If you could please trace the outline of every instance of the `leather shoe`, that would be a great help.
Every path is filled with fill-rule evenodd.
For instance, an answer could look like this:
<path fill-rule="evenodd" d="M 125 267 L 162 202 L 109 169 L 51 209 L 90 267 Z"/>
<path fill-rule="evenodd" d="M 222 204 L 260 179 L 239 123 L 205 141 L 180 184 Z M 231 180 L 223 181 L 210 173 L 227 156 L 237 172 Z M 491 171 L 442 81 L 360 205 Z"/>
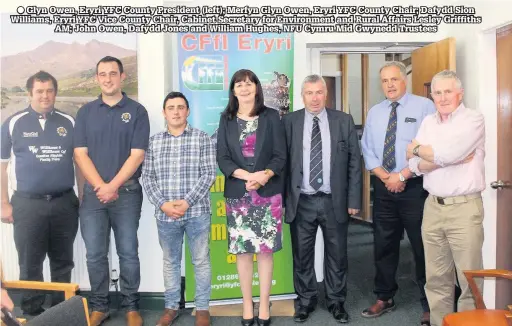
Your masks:
<path fill-rule="evenodd" d="M 126 313 L 126 316 L 127 326 L 142 326 L 143 322 L 142 318 L 139 312 L 137 311 L 130 311 Z"/>
<path fill-rule="evenodd" d="M 423 326 L 431 326 L 430 321 L 430 312 L 424 312 L 421 319 L 420 325 Z"/>
<path fill-rule="evenodd" d="M 179 315 L 179 311 L 177 310 L 169 309 L 165 308 L 164 312 L 160 318 L 156 326 L 170 326 Z"/>
<path fill-rule="evenodd" d="M 90 316 L 90 325 L 93 326 L 97 326 L 102 324 L 109 316 L 109 314 L 107 313 L 97 311 L 93 311 Z"/>
<path fill-rule="evenodd" d="M 348 323 L 349 321 L 349 316 L 344 307 L 343 303 L 338 303 L 331 305 L 329 308 L 329 312 L 332 313 L 333 317 L 337 322 L 342 323 Z"/>
<path fill-rule="evenodd" d="M 270 326 L 271 324 L 271 320 L 270 316 L 268 319 L 260 319 L 258 316 L 257 320 L 257 324 L 260 326 Z"/>
<path fill-rule="evenodd" d="M 196 311 L 195 320 L 195 326 L 210 326 L 210 314 L 208 310 L 198 310 Z"/>
<path fill-rule="evenodd" d="M 293 317 L 295 322 L 301 323 L 307 321 L 309 317 L 309 314 L 315 310 L 315 309 L 316 308 L 312 307 L 299 306 L 295 313 Z"/>
<path fill-rule="evenodd" d="M 243 319 L 242 317 L 241 321 L 241 325 L 244 326 L 253 326 L 255 322 L 255 317 L 248 319 Z"/>
<path fill-rule="evenodd" d="M 387 312 L 389 312 L 395 309 L 396 307 L 395 303 L 393 299 L 389 299 L 391 300 L 385 301 L 379 300 L 373 305 L 362 312 L 362 316 L 366 318 L 374 318 L 378 317 Z"/>

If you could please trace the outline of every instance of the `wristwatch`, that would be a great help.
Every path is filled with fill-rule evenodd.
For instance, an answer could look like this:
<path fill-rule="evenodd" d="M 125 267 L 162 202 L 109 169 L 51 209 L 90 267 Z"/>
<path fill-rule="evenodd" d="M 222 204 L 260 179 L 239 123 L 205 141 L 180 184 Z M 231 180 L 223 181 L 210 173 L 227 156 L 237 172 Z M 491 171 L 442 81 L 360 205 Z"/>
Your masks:
<path fill-rule="evenodd" d="M 405 178 L 401 172 L 399 172 L 399 179 L 401 182 L 405 182 L 407 180 Z"/>
<path fill-rule="evenodd" d="M 265 169 L 264 173 L 265 171 L 265 174 L 270 175 L 272 171 L 269 169 Z"/>
<path fill-rule="evenodd" d="M 413 155 L 418 156 L 419 156 L 419 149 L 421 145 L 417 145 L 413 150 Z"/>

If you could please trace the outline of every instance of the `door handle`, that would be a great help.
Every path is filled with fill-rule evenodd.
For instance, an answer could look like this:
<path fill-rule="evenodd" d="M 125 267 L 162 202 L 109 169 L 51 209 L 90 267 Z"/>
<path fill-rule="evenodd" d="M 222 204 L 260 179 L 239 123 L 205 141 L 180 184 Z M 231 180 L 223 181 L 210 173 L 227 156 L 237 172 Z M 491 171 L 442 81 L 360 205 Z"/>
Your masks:
<path fill-rule="evenodd" d="M 497 189 L 510 188 L 510 184 L 509 182 L 505 182 L 501 180 L 497 180 L 499 181 L 494 181 L 490 184 L 493 189 Z"/>

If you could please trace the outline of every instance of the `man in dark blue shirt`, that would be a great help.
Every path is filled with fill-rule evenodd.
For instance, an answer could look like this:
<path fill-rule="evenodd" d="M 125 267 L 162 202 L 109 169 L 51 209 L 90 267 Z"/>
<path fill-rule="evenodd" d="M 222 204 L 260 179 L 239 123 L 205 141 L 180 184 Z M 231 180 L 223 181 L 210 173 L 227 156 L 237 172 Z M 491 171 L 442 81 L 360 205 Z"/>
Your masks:
<path fill-rule="evenodd" d="M 21 280 L 43 281 L 43 263 L 47 254 L 50 262 L 51 278 L 53 282 L 70 282 L 73 266 L 73 245 L 78 227 L 78 211 L 79 201 L 73 190 L 75 182 L 73 158 L 73 142 L 74 118 L 53 108 L 57 92 L 57 80 L 46 72 L 40 71 L 28 79 L 26 84 L 30 97 L 29 107 L 9 117 L 3 124 L 1 130 L 1 165 L 0 173 L 1 179 L 2 223 L 14 223 L 14 240 L 18 254 Z M 23 297 L 21 307 L 24 313 L 34 315 L 39 314 L 44 311 L 41 306 L 45 300 L 45 294 L 28 293 Z M 52 306 L 64 300 L 62 293 L 57 292 L 52 295 Z M 8 191 L 8 168 L 13 194 L 10 202 Z M 82 191 L 79 182 L 78 189 Z"/>
<path fill-rule="evenodd" d="M 123 308 L 127 311 L 127 326 L 142 326 L 142 319 L 138 311 L 140 275 L 137 232 L 141 215 L 142 197 L 142 188 L 138 180 L 141 173 L 141 167 L 149 139 L 149 121 L 146 109 L 139 103 L 129 98 L 121 90 L 121 83 L 126 78 L 121 61 L 116 58 L 107 56 L 99 61 L 96 68 L 96 78 L 101 90 L 101 95 L 95 100 L 84 105 L 77 113 L 74 144 L 76 160 L 87 181 L 84 187 L 84 198 L 80 210 L 80 225 L 87 252 L 86 256 L 91 288 L 89 304 L 92 309 L 91 320 L 92 326 L 101 324 L 108 316 L 110 279 L 108 259 L 110 233 L 112 228 L 116 238 L 116 246 L 120 264 L 120 281 Z"/>

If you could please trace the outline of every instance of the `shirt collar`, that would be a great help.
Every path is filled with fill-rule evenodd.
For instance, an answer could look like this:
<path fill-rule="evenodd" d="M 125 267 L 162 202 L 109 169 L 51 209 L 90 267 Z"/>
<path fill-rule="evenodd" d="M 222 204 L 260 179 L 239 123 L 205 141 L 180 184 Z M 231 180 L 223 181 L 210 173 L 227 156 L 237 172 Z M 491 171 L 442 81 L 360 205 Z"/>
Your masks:
<path fill-rule="evenodd" d="M 191 125 L 187 122 L 187 124 L 185 128 L 183 133 L 181 135 L 177 136 L 172 135 L 166 127 L 166 131 L 165 134 L 169 135 L 167 136 L 175 137 L 179 137 L 185 134 L 190 132 L 192 129 Z"/>
<path fill-rule="evenodd" d="M 116 107 L 116 106 L 121 108 L 125 106 L 127 102 L 127 96 L 125 92 L 122 92 L 122 96 L 123 95 L 120 101 L 113 106 L 111 106 L 107 104 L 103 101 L 102 94 L 99 95 L 98 98 L 100 101 L 100 105 L 103 105 L 112 108 Z"/>
<path fill-rule="evenodd" d="M 29 105 L 28 109 L 29 113 L 35 116 L 39 119 L 44 119 L 44 116 L 40 113 L 36 111 Z M 53 109 L 48 113 L 46 117 L 48 119 L 51 115 L 52 117 L 55 111 L 55 108 L 51 108 Z"/>
<path fill-rule="evenodd" d="M 327 114 L 326 110 L 328 110 L 324 107 L 321 112 L 317 114 L 316 117 L 318 117 L 319 121 L 322 121 L 327 118 Z M 304 109 L 306 112 L 307 117 L 311 120 L 315 117 L 315 115 L 307 110 L 308 109 Z"/>
<path fill-rule="evenodd" d="M 465 106 L 462 102 L 452 113 L 448 115 L 448 117 L 447 121 L 451 121 L 451 120 L 466 110 Z M 441 116 L 438 111 L 436 111 L 435 115 L 438 123 L 442 123 Z"/>
<path fill-rule="evenodd" d="M 394 102 L 398 102 L 400 105 L 404 107 L 407 103 L 409 98 L 409 93 L 407 92 L 397 101 L 392 101 L 388 99 L 386 101 L 388 108 Z"/>

